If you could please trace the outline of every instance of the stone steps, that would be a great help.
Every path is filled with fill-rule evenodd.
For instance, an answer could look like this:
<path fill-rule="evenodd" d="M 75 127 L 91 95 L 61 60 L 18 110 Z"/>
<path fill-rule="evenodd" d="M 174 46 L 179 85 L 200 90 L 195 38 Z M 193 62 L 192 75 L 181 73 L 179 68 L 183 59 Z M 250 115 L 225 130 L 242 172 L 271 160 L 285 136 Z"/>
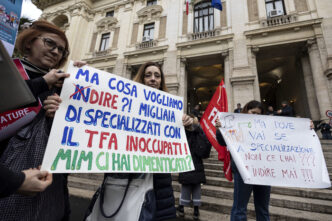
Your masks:
<path fill-rule="evenodd" d="M 272 187 L 270 205 L 270 210 L 271 220 L 302 220 L 306 221 L 313 220 L 332 221 L 332 188 L 326 189 L 282 188 L 284 187 Z M 233 201 L 233 182 L 230 182 L 224 178 L 223 170 L 223 162 L 217 160 L 217 153 L 213 148 L 209 159 L 204 160 L 207 183 L 202 186 L 202 206 L 200 210 L 200 220 L 212 221 L 229 220 L 229 216 Z M 102 182 L 104 174 L 71 174 L 69 177 L 69 190 L 71 195 L 89 200 Z M 330 177 L 332 179 L 332 141 L 321 141 Z M 177 202 L 180 194 L 180 185 L 178 182 L 178 174 L 172 174 L 174 192 Z M 248 218 L 255 221 L 255 214 L 252 196 L 248 206 Z M 192 220 L 193 209 L 185 207 L 186 216 L 178 220 Z"/>
<path fill-rule="evenodd" d="M 282 220 L 303 221 L 312 221 L 316 220 L 325 221 L 332 221 L 332 214 L 327 214 L 312 212 L 305 211 L 285 208 L 280 207 L 270 206 L 269 208 L 271 220 L 275 220 L 278 221 Z M 228 199 L 221 199 L 213 197 L 210 197 L 202 195 L 202 203 L 201 210 L 213 211 L 217 211 L 226 214 L 230 214 L 231 209 L 233 201 Z M 255 219 L 254 205 L 251 203 L 249 203 L 247 212 L 248 218 Z M 178 202 L 180 193 L 176 192 L 174 194 L 177 202 Z M 215 220 L 217 219 L 212 219 Z"/>
<path fill-rule="evenodd" d="M 282 194 L 277 194 L 272 192 L 270 200 L 270 205 L 273 206 L 299 210 L 310 211 L 320 213 L 327 213 L 332 215 L 332 201 L 329 199 L 325 200 L 319 199 L 306 198 L 286 195 Z M 233 188 L 221 187 L 212 186 L 208 185 L 202 185 L 202 195 L 222 199 L 226 199 L 233 200 Z M 176 182 L 173 182 L 173 187 L 175 192 L 180 192 L 180 184 Z M 251 197 L 249 202 L 253 203 L 253 197 Z M 206 202 L 207 204 L 210 202 Z"/>

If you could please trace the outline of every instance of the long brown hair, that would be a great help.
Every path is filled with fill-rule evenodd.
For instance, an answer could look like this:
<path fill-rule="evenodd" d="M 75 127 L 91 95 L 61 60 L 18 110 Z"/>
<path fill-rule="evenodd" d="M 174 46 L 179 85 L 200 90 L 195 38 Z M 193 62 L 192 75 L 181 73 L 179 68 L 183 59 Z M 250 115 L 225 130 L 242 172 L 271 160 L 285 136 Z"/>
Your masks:
<path fill-rule="evenodd" d="M 167 92 L 168 92 L 165 81 L 165 77 L 161 67 L 158 63 L 152 62 L 147 62 L 143 64 L 142 64 L 139 69 L 136 75 L 133 80 L 133 81 L 144 84 L 144 76 L 146 69 L 150 66 L 155 66 L 160 70 L 161 76 L 161 82 L 159 90 L 161 90 Z"/>
<path fill-rule="evenodd" d="M 259 108 L 261 110 L 261 114 L 263 114 L 264 110 L 262 105 L 261 102 L 254 100 L 251 101 L 246 104 L 241 112 L 242 113 L 248 113 L 248 111 L 255 108 Z"/>
<path fill-rule="evenodd" d="M 69 52 L 69 44 L 64 32 L 61 29 L 54 25 L 49 22 L 43 20 L 39 20 L 32 23 L 31 27 L 22 31 L 18 36 L 16 45 L 17 49 L 25 56 L 30 54 L 30 50 L 27 46 L 27 45 L 31 45 L 33 41 L 37 39 L 37 37 L 45 33 L 52 33 L 58 35 L 65 43 L 65 49 L 68 53 L 66 56 L 62 56 L 61 60 L 59 62 L 56 66 L 51 68 L 57 68 L 61 67 L 66 63 Z"/>

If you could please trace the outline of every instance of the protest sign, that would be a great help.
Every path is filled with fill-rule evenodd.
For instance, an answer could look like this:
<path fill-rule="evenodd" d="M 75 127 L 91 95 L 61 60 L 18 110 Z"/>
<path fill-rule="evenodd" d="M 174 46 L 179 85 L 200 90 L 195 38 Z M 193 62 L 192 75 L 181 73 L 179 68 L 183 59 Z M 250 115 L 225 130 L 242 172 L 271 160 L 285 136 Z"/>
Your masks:
<path fill-rule="evenodd" d="M 263 185 L 314 188 L 329 188 L 331 185 L 320 143 L 318 137 L 313 130 L 310 129 L 310 120 L 301 118 L 280 117 L 246 114 L 220 113 L 219 116 L 222 126 L 220 130 L 231 153 L 231 155 L 245 183 Z"/>
<path fill-rule="evenodd" d="M 112 172 L 153 173 L 166 173 L 190 171 L 194 169 L 182 121 L 183 109 L 183 99 L 178 97 L 106 72 L 86 66 L 79 68 L 74 67 L 72 61 L 67 71 L 72 75 L 65 80 L 61 94 L 62 103 L 56 113 L 41 168 L 56 173 L 108 173 Z"/>
<path fill-rule="evenodd" d="M 22 0 L 3 0 L 0 4 L 0 39 L 3 43 L 9 55 L 11 56 L 13 52 L 15 44 L 16 37 L 18 29 L 22 6 Z"/>

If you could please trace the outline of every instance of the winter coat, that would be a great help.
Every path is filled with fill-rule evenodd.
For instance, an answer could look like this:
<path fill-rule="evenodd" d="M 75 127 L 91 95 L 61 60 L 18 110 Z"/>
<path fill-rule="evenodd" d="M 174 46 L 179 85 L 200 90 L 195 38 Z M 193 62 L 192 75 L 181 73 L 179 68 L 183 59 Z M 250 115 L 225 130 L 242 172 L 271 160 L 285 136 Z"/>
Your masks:
<path fill-rule="evenodd" d="M 204 169 L 203 160 L 201 159 L 208 158 L 211 150 L 211 145 L 207 138 L 206 137 L 203 131 L 200 127 L 197 127 L 194 131 L 190 131 L 186 130 L 186 132 L 188 143 L 192 158 L 194 166 L 195 166 L 195 170 L 193 171 L 181 173 L 179 175 L 179 182 L 182 184 L 195 184 L 206 183 L 206 179 Z"/>
<path fill-rule="evenodd" d="M 171 174 L 154 174 L 153 177 L 153 182 L 154 190 L 156 198 L 156 202 L 155 221 L 167 220 L 176 218 L 175 199 L 174 199 Z"/>
<path fill-rule="evenodd" d="M 50 220 L 68 220 L 70 211 L 69 204 L 69 197 L 67 185 L 67 174 L 53 174 L 53 182 L 45 191 L 33 196 L 22 196 L 17 194 L 13 194 L 8 197 L 0 199 L 0 220 Z M 20 129 L 16 135 L 8 140 L 1 142 L 1 145 L 13 144 L 18 149 L 24 147 L 24 143 L 31 140 L 28 136 L 33 136 L 35 134 L 39 134 L 34 141 L 36 146 L 35 152 L 31 153 L 35 159 L 30 162 L 37 165 L 30 166 L 24 165 L 19 162 L 15 161 L 15 156 L 10 148 L 5 148 L 5 149 L 0 159 L 0 163 L 14 172 L 18 173 L 22 170 L 36 167 L 41 164 L 46 146 L 47 140 L 52 123 L 52 119 L 37 114 L 47 122 L 42 126 L 44 133 L 35 132 L 38 130 L 33 130 L 29 133 L 20 132 L 34 123 L 34 121 Z M 42 76 L 48 72 L 36 67 L 24 60 L 21 60 L 25 70 L 31 79 L 26 81 L 35 97 L 40 99 L 42 103 L 47 97 L 55 92 L 49 89 L 45 81 Z M 23 140 L 21 136 L 22 134 L 26 135 Z M 22 143 L 18 140 L 22 139 Z M 32 157 L 28 155 L 24 157 Z M 56 91 L 58 93 L 61 91 Z"/>

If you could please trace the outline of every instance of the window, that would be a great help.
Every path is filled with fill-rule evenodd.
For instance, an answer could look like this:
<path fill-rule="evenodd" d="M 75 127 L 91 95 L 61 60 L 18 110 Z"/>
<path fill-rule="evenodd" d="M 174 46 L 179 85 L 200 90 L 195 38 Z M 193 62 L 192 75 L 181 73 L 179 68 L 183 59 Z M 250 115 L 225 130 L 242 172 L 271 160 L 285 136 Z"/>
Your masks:
<path fill-rule="evenodd" d="M 265 0 L 265 2 L 267 14 L 268 17 L 273 17 L 283 15 L 285 15 L 285 11 L 284 4 L 283 0 Z"/>
<path fill-rule="evenodd" d="M 157 5 L 157 0 L 148 0 L 147 2 L 147 6 L 153 5 Z"/>
<path fill-rule="evenodd" d="M 114 15 L 114 11 L 110 11 L 106 12 L 106 17 L 113 17 Z"/>
<path fill-rule="evenodd" d="M 107 50 L 109 46 L 110 34 L 111 33 L 106 33 L 102 35 L 101 40 L 99 51 L 103 51 Z"/>
<path fill-rule="evenodd" d="M 143 37 L 143 41 L 148 41 L 153 40 L 154 34 L 154 23 L 150 23 L 152 24 L 145 24 L 144 26 Z"/>
<path fill-rule="evenodd" d="M 194 8 L 194 33 L 209 31 L 213 30 L 214 28 L 214 11 L 212 7 L 211 6 L 211 1 L 207 2 L 198 3 Z"/>

